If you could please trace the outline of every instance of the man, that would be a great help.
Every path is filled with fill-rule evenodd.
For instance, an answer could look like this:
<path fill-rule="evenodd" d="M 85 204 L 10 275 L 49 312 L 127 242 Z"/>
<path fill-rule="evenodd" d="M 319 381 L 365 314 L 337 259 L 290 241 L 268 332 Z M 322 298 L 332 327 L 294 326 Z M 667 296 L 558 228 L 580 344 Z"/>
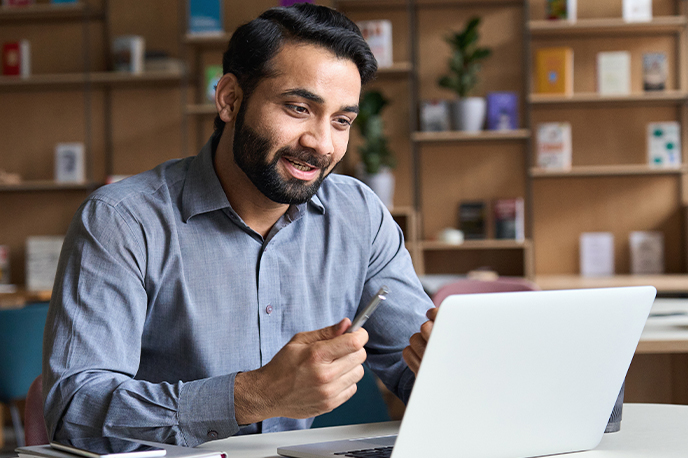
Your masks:
<path fill-rule="evenodd" d="M 377 65 L 357 27 L 345 17 L 325 7 L 304 4 L 272 9 L 235 31 L 223 60 L 225 74 L 216 87 L 217 130 L 197 157 L 166 162 L 155 169 L 96 191 L 80 208 L 68 232 L 58 270 L 44 344 L 45 415 L 50 437 L 115 435 L 191 446 L 232 435 L 309 427 L 313 416 L 332 410 L 354 394 L 364 360 L 403 401 L 408 399 L 432 323 L 423 324 L 425 311 L 433 307 L 414 273 L 401 233 L 388 212 L 371 191 L 352 178 L 328 175 L 345 154 L 362 86 L 373 77 Z M 389 300 L 368 320 L 367 329 L 345 334 L 351 320 L 383 284 L 390 288 Z"/>

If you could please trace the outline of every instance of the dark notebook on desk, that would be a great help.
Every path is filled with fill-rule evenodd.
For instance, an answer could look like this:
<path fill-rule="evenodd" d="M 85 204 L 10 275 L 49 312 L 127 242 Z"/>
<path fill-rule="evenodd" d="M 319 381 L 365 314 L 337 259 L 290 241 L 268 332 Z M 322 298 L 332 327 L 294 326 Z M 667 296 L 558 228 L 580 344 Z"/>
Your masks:
<path fill-rule="evenodd" d="M 586 450 L 596 447 L 601 439 L 632 358 L 656 294 L 655 287 L 637 287 L 480 294 L 450 296 L 441 305 L 417 380 L 397 436 L 381 438 L 356 438 L 342 441 L 277 448 L 280 455 L 299 458 L 374 456 L 378 453 L 395 458 L 466 456 L 473 458 L 528 457 Z"/>

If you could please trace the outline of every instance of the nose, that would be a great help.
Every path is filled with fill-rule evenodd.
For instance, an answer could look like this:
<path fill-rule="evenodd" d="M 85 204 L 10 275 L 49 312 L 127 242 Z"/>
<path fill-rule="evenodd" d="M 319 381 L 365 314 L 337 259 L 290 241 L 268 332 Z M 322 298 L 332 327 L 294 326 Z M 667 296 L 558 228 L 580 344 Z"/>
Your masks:
<path fill-rule="evenodd" d="M 311 149 L 322 155 L 332 155 L 334 152 L 334 146 L 330 124 L 329 120 L 317 120 L 310 124 L 308 129 L 303 134 L 301 137 L 300 142 L 303 147 Z"/>

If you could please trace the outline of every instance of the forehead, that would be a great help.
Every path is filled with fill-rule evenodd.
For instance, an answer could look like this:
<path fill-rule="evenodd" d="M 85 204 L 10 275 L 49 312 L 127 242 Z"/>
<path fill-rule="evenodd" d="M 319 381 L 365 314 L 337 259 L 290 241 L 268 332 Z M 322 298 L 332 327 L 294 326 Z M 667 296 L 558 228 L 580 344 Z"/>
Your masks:
<path fill-rule="evenodd" d="M 357 66 L 350 59 L 340 58 L 326 48 L 311 44 L 291 43 L 286 43 L 278 53 L 274 56 L 270 65 L 273 76 L 265 79 L 259 84 L 258 89 L 262 86 L 267 91 L 281 93 L 294 88 L 306 89 L 321 97 L 327 102 L 349 105 L 357 105 L 361 89 L 361 81 Z"/>

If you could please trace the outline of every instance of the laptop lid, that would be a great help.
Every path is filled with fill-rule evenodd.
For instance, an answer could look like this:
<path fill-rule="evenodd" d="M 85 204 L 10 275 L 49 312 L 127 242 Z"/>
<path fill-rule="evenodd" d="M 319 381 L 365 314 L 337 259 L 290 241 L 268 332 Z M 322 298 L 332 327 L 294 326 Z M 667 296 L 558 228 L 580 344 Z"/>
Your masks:
<path fill-rule="evenodd" d="M 393 449 L 392 458 L 416 458 L 420 456 L 470 456 L 474 458 L 509 457 L 528 457 L 592 449 L 600 442 L 656 294 L 654 287 L 625 287 L 581 290 L 546 291 L 457 295 L 448 297 L 441 305 L 426 352 Z M 337 441 L 329 447 L 318 444 L 279 448 L 277 453 L 294 457 L 338 457 L 347 442 Z"/>

